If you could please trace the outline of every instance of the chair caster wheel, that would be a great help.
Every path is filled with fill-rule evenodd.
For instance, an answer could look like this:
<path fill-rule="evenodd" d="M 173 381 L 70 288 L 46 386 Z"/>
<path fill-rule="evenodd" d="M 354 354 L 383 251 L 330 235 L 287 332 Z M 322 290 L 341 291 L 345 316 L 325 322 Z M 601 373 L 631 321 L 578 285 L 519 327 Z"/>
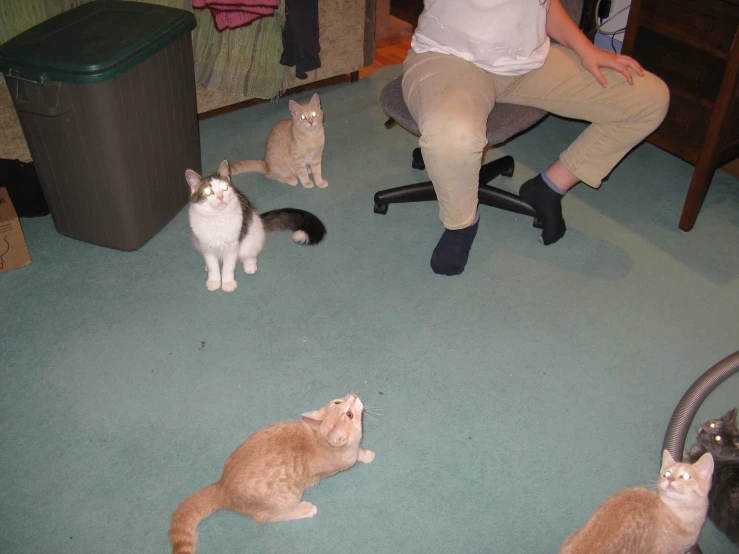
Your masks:
<path fill-rule="evenodd" d="M 425 165 L 420 148 L 415 148 L 412 155 L 413 158 L 412 162 L 412 166 L 414 169 L 423 170 L 425 169 Z"/>
<path fill-rule="evenodd" d="M 506 166 L 501 172 L 501 176 L 502 175 L 506 177 L 512 177 L 514 174 L 515 167 L 515 163 L 514 159 L 510 156 L 510 162 Z"/>
<path fill-rule="evenodd" d="M 374 213 L 383 215 L 387 214 L 388 208 L 388 204 L 381 204 L 375 203 L 374 206 Z"/>

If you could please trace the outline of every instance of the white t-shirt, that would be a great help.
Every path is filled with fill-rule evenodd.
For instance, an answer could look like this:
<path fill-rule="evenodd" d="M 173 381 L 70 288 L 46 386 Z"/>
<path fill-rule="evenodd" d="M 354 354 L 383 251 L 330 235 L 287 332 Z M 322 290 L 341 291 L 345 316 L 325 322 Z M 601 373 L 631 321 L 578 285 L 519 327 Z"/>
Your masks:
<path fill-rule="evenodd" d="M 539 0 L 425 0 L 424 9 L 420 16 L 411 44 L 413 50 L 418 53 L 431 51 L 455 55 L 471 62 L 489 72 L 504 75 L 521 75 L 542 66 L 549 52 L 550 42 L 546 32 L 546 18 L 550 0 L 543 3 Z"/>

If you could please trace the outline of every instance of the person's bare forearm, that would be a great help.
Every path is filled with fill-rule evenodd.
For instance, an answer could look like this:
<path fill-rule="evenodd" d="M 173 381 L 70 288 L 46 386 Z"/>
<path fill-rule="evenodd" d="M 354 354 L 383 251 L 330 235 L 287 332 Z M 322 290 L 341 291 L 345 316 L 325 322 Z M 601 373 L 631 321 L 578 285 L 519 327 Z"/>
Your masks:
<path fill-rule="evenodd" d="M 593 47 L 593 45 L 582 32 L 566 11 L 560 0 L 551 0 L 546 22 L 546 31 L 548 36 L 564 46 L 574 51 L 581 56 L 583 52 Z"/>

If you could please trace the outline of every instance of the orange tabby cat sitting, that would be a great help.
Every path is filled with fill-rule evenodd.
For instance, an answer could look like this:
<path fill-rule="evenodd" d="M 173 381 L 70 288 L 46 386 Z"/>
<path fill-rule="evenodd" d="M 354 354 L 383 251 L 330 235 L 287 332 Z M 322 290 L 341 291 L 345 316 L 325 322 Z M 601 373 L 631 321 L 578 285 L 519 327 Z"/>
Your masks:
<path fill-rule="evenodd" d="M 314 187 L 308 173 L 312 173 L 316 186 L 323 189 L 329 184 L 322 176 L 322 157 L 325 141 L 325 132 L 323 124 L 323 113 L 318 95 L 314 93 L 309 103 L 301 105 L 290 99 L 289 108 L 293 119 L 285 119 L 277 122 L 272 129 L 267 138 L 264 160 L 244 160 L 230 165 L 231 176 L 246 172 L 259 172 L 264 174 L 267 178 L 283 182 L 293 186 L 299 183 L 306 188 Z"/>
<path fill-rule="evenodd" d="M 376 455 L 373 451 L 361 448 L 363 403 L 356 395 L 351 394 L 339 399 L 335 399 L 317 411 L 302 414 L 301 420 L 273 424 L 254 433 L 227 458 L 221 479 L 186 498 L 173 513 L 169 534 L 173 554 L 195 554 L 197 539 L 196 529 L 199 522 L 215 511 L 227 509 L 252 517 L 259 523 L 286 521 L 313 517 L 317 512 L 317 506 L 301 499 L 303 492 L 325 478 L 352 467 L 357 462 L 370 463 Z"/>
<path fill-rule="evenodd" d="M 632 488 L 623 490 L 609 497 L 595 512 L 584 526 L 566 539 L 558 554 L 682 554 L 695 544 L 705 521 L 714 462 L 711 454 L 706 453 L 694 464 L 675 462 L 666 449 L 662 457 L 662 465 L 656 491 L 643 488 Z"/>

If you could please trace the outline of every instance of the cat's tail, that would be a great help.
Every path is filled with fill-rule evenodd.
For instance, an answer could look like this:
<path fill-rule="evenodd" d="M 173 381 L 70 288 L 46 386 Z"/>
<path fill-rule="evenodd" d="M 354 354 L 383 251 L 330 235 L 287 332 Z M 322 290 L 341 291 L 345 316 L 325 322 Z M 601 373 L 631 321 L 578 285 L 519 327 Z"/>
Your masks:
<path fill-rule="evenodd" d="M 223 508 L 223 496 L 219 482 L 210 485 L 191 495 L 182 502 L 175 511 L 172 517 L 169 533 L 170 542 L 172 546 L 172 554 L 195 554 L 197 543 L 197 527 L 200 522 L 214 512 Z"/>
<path fill-rule="evenodd" d="M 303 210 L 291 208 L 285 208 L 264 213 L 260 215 L 266 231 L 275 231 L 288 230 L 293 231 L 292 237 L 293 241 L 300 244 L 315 245 L 321 242 L 325 236 L 326 230 L 324 225 L 318 217 L 311 213 Z"/>
<path fill-rule="evenodd" d="M 231 176 L 247 172 L 253 172 L 266 173 L 266 164 L 265 160 L 243 160 L 230 165 L 230 172 Z"/>

